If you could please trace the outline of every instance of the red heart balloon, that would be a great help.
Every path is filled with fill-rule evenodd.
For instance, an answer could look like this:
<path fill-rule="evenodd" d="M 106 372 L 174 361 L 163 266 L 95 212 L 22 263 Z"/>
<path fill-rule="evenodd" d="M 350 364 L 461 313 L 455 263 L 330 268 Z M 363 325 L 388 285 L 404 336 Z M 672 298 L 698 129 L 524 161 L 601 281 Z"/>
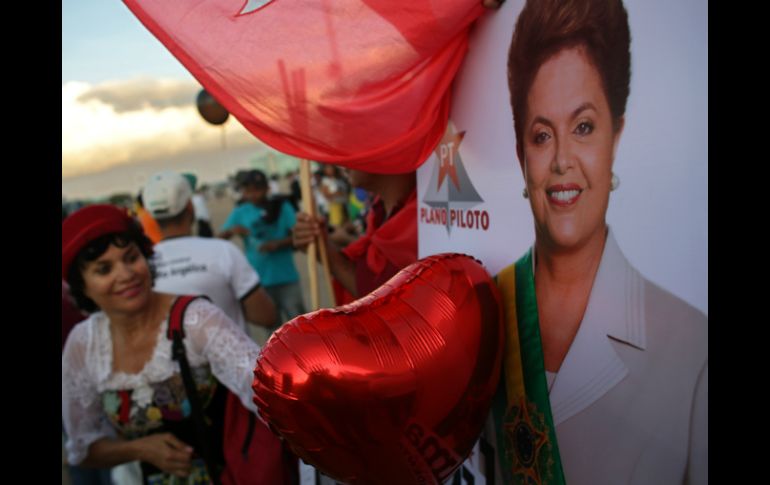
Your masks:
<path fill-rule="evenodd" d="M 503 322 L 498 289 L 481 264 L 470 256 L 455 254 L 432 255 L 405 268 L 378 289 L 349 305 L 304 314 L 283 325 L 269 340 L 258 359 L 253 387 L 261 416 L 279 433 L 302 459 L 333 478 L 349 483 L 384 484 L 435 484 L 444 482 L 469 454 L 484 425 L 500 375 L 503 346 Z"/>

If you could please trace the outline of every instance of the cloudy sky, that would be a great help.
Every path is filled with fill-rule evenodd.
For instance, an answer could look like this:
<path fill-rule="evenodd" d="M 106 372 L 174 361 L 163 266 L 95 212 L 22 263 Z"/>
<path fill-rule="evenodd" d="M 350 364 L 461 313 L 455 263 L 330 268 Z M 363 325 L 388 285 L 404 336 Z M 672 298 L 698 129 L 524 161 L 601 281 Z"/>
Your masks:
<path fill-rule="evenodd" d="M 234 165 L 246 166 L 252 158 L 266 149 L 231 116 L 224 127 L 211 126 L 199 116 L 194 101 L 202 87 L 149 31 L 145 29 L 124 4 L 118 1 L 90 0 L 62 0 L 62 194 L 76 197 L 108 195 L 108 191 L 131 190 L 141 176 L 125 177 L 132 167 L 142 167 L 142 172 L 171 168 L 167 164 L 188 158 L 194 166 L 196 160 L 227 159 L 221 171 L 204 170 L 209 178 L 224 179 Z"/>

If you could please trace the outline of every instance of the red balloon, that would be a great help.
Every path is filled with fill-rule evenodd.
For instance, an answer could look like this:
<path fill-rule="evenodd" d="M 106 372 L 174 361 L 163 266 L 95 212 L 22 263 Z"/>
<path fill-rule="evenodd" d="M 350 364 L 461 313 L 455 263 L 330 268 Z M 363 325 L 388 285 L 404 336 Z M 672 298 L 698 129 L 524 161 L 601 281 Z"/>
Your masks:
<path fill-rule="evenodd" d="M 498 289 L 481 264 L 470 256 L 455 254 L 432 255 L 405 268 L 378 289 L 351 304 L 302 315 L 283 325 L 268 341 L 257 362 L 253 387 L 261 416 L 286 440 L 297 455 L 329 476 L 343 482 L 361 484 L 442 484 L 468 456 L 484 425 L 500 375 L 504 336 L 503 318 Z"/>

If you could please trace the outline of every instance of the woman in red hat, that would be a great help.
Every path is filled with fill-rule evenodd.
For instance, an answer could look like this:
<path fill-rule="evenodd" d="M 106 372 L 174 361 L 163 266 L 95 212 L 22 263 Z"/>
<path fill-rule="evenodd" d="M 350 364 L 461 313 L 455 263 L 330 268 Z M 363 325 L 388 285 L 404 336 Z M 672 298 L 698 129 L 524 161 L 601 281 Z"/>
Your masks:
<path fill-rule="evenodd" d="M 187 477 L 186 483 L 209 483 L 209 477 L 199 451 L 191 410 L 177 364 L 172 358 L 172 342 L 167 337 L 168 313 L 176 296 L 153 292 L 152 245 L 139 226 L 125 211 L 109 205 L 95 205 L 82 209 L 62 222 L 62 274 L 80 308 L 93 313 L 71 331 L 64 348 L 62 360 L 62 413 L 68 440 L 66 447 L 69 463 L 87 466 L 108 467 L 136 460 L 141 461 L 145 483 L 168 483 L 172 476 Z M 246 407 L 256 412 L 251 396 L 252 370 L 260 348 L 218 308 L 201 298 L 190 303 L 184 316 L 185 350 L 200 397 L 207 414 L 214 416 L 222 394 L 216 392 L 219 381 L 237 395 Z M 213 454 L 221 453 L 221 446 L 213 445 Z"/>

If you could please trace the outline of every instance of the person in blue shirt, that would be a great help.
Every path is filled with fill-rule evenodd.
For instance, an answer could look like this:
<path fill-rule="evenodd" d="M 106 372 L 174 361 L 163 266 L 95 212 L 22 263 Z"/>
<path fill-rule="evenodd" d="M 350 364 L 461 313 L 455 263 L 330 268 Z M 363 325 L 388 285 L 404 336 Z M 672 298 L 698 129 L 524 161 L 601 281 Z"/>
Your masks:
<path fill-rule="evenodd" d="M 270 198 L 267 178 L 261 170 L 251 170 L 239 174 L 235 182 L 244 202 L 235 207 L 224 224 L 219 237 L 228 239 L 235 235 L 243 237 L 244 248 L 247 259 L 259 275 L 262 285 L 274 301 L 283 321 L 287 321 L 306 312 L 299 282 L 299 274 L 294 264 L 292 238 L 291 232 L 296 222 L 295 212 L 290 203 L 282 198 Z M 271 330 L 277 329 L 281 322 L 277 322 Z"/>

